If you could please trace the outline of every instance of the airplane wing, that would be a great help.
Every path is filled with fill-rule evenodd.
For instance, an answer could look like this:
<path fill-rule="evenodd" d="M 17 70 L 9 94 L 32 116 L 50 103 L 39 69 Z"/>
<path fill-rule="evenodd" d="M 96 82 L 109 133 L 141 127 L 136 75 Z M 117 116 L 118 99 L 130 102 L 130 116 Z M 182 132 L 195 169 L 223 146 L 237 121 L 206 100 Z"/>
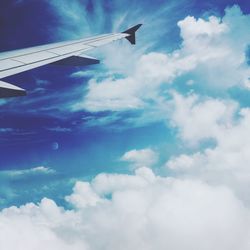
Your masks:
<path fill-rule="evenodd" d="M 77 66 L 81 66 L 98 63 L 100 61 L 96 59 L 82 54 L 87 51 L 112 42 L 118 40 L 125 38 L 132 44 L 135 44 L 135 32 L 140 28 L 141 24 L 139 24 L 121 33 L 116 33 L 106 34 L 85 39 L 81 39 L 72 41 L 62 42 L 39 46 L 7 52 L 0 52 L 0 79 L 26 71 L 49 64 Z M 0 98 L 2 98 L 26 95 L 26 91 L 23 89 L 9 83 L 0 80 Z"/>

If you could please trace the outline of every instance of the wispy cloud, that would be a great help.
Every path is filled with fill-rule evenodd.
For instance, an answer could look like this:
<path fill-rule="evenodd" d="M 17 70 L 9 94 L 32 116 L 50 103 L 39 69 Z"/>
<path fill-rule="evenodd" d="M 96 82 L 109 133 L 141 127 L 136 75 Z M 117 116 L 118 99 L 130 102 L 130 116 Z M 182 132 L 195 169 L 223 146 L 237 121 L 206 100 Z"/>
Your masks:
<path fill-rule="evenodd" d="M 59 127 L 47 128 L 47 130 L 57 132 L 70 132 L 73 130 L 70 128 L 61 127 L 57 126 Z"/>
<path fill-rule="evenodd" d="M 0 128 L 0 133 L 9 133 L 14 131 L 14 129 L 12 128 Z"/>
<path fill-rule="evenodd" d="M 48 175 L 57 173 L 55 171 L 55 170 L 42 166 L 37 167 L 28 169 L 16 170 L 10 170 L 0 171 L 0 177 L 13 178 L 19 178 L 31 176 L 38 175 Z"/>

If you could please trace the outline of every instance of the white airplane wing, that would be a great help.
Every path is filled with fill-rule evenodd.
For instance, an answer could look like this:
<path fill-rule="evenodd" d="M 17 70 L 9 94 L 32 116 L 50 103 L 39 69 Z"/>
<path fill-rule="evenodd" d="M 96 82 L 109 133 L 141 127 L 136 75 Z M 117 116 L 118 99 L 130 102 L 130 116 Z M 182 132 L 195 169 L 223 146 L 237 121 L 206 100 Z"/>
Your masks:
<path fill-rule="evenodd" d="M 135 44 L 135 32 L 140 28 L 141 24 L 139 24 L 121 33 L 116 33 L 106 34 L 85 39 L 56 43 L 29 48 L 7 52 L 0 52 L 0 79 L 26 71 L 49 64 L 80 66 L 99 63 L 99 60 L 87 56 L 83 54 L 87 51 L 106 44 L 125 38 L 132 44 Z M 0 80 L 0 98 L 2 98 L 26 95 L 26 91 L 23 89 L 9 83 Z"/>

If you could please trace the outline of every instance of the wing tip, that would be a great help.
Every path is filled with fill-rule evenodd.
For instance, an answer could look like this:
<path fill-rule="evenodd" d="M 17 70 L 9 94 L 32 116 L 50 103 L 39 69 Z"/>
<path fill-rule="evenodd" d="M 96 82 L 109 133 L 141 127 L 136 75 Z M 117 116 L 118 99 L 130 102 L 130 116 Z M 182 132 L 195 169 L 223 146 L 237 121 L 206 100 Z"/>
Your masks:
<path fill-rule="evenodd" d="M 137 44 L 136 43 L 136 35 L 135 37 L 136 32 L 142 25 L 143 24 L 138 24 L 130 28 L 123 32 L 121 32 L 126 34 L 130 35 L 125 38 L 133 45 Z"/>

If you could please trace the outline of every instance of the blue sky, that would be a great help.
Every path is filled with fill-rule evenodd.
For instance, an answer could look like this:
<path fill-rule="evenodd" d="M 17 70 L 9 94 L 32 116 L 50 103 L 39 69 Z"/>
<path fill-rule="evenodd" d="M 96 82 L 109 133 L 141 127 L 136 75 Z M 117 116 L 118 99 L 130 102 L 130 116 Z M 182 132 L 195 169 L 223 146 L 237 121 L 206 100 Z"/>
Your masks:
<path fill-rule="evenodd" d="M 67 212 L 74 211 L 89 215 L 89 220 L 82 216 L 82 225 L 93 229 L 93 235 L 86 233 L 86 245 L 93 249 L 117 248 L 116 243 L 110 243 L 107 235 L 100 239 L 103 245 L 99 245 L 91 240 L 94 235 L 98 236 L 106 230 L 112 234 L 116 227 L 123 224 L 119 217 L 124 211 L 123 198 L 133 207 L 136 216 L 145 210 L 136 211 L 144 204 L 156 204 L 149 208 L 150 214 L 139 215 L 152 218 L 150 230 L 157 234 L 162 227 L 172 235 L 188 235 L 183 222 L 185 217 L 181 211 L 181 205 L 191 208 L 186 211 L 198 211 L 202 217 L 216 221 L 217 214 L 225 225 L 225 230 L 220 231 L 222 239 L 232 237 L 232 244 L 243 250 L 245 246 L 239 246 L 240 238 L 237 231 L 229 230 L 231 221 L 221 212 L 226 210 L 229 218 L 234 218 L 240 227 L 249 231 L 249 225 L 237 221 L 248 221 L 243 215 L 249 211 L 249 194 L 246 190 L 249 184 L 250 144 L 246 141 L 249 137 L 250 77 L 249 59 L 250 37 L 249 33 L 250 17 L 250 4 L 245 1 L 217 0 L 201 1 L 196 0 L 166 1 L 93 1 L 89 0 L 57 1 L 12 0 L 0 2 L 0 50 L 4 51 L 112 32 L 118 32 L 138 23 L 144 23 L 138 32 L 137 45 L 133 47 L 125 40 L 90 51 L 89 55 L 101 60 L 101 64 L 84 67 L 73 67 L 47 66 L 9 77 L 7 81 L 27 89 L 27 97 L 0 100 L 0 208 L 7 212 L 0 215 L 0 226 L 3 218 L 11 219 L 16 210 L 7 209 L 11 206 L 22 206 L 20 212 L 33 218 L 32 206 L 36 207 L 37 218 L 47 221 L 43 217 L 51 208 L 52 214 L 59 214 L 58 206 L 63 206 L 65 210 L 60 216 L 60 222 L 66 227 Z M 160 226 L 155 211 L 159 213 L 166 211 L 176 211 L 179 221 L 172 220 L 179 225 L 176 232 L 165 224 Z M 183 249 L 178 242 L 164 243 L 164 237 L 157 243 L 153 240 L 147 243 L 148 249 Z M 124 249 L 147 248 L 131 236 L 132 240 Z M 209 249 L 229 249 L 226 243 L 218 245 L 207 238 Z M 114 222 L 107 230 L 101 223 L 111 216 L 114 211 Z M 122 241 L 129 235 L 125 225 L 118 238 Z M 64 249 L 77 249 L 82 243 L 75 235 L 74 247 Z M 198 238 L 195 230 L 202 231 L 197 225 L 190 237 Z M 210 203 L 218 203 L 218 207 L 207 211 Z M 159 195 L 165 205 L 151 198 Z M 194 244 L 186 241 L 187 249 L 194 249 Z M 208 220 L 201 221 L 201 229 L 206 228 Z M 198 249 L 207 249 L 201 243 L 197 242 Z M 101 217 L 100 222 L 95 221 L 95 212 Z M 197 221 L 193 213 L 189 213 L 192 222 Z M 56 238 L 68 241 L 56 232 Z M 101 227 L 100 231 L 95 231 L 92 226 Z M 76 231 L 66 228 L 71 233 L 77 235 Z M 162 221 L 169 219 L 162 213 Z M 144 239 L 145 235 L 139 233 L 139 239 Z M 6 240 L 7 249 L 13 249 Z M 55 249 L 61 245 L 55 240 Z M 200 204 L 201 195 L 206 203 Z M 177 192 L 180 200 L 173 198 Z M 190 199 L 194 207 L 186 201 Z M 175 205 L 168 207 L 169 202 Z"/>

